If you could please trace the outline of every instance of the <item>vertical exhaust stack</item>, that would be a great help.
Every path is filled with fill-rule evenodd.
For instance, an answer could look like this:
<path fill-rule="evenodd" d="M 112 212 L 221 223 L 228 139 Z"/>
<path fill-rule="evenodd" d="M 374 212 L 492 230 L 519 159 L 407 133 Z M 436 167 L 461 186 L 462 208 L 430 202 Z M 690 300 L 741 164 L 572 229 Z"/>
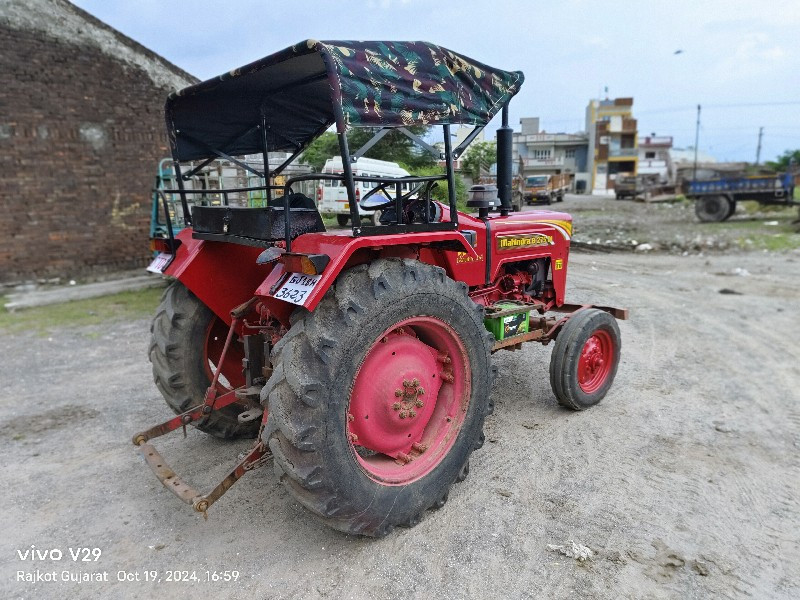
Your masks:
<path fill-rule="evenodd" d="M 502 109 L 502 125 L 497 131 L 497 142 L 496 151 L 498 196 L 502 207 L 501 212 L 501 216 L 507 216 L 512 209 L 511 200 L 512 166 L 512 130 L 508 124 L 508 104 L 506 103 Z"/>

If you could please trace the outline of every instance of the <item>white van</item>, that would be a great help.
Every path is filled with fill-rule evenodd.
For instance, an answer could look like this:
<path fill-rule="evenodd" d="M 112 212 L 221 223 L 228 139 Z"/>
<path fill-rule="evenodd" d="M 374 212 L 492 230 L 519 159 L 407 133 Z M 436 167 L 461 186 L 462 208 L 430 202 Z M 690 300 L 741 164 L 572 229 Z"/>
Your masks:
<path fill-rule="evenodd" d="M 340 227 L 347 225 L 350 217 L 350 210 L 346 188 L 343 181 L 324 180 L 319 182 L 316 198 L 319 212 L 325 214 L 335 214 Z M 397 178 L 409 176 L 408 172 L 400 167 L 397 163 L 362 157 L 352 164 L 353 175 L 392 178 Z M 334 157 L 327 160 L 322 171 L 323 173 L 336 174 L 343 174 L 341 157 Z M 380 186 L 377 182 L 357 182 L 355 186 L 355 191 L 357 202 L 371 190 Z M 359 213 L 362 218 L 368 218 L 374 225 L 378 224 L 381 214 L 380 210 L 366 211 L 359 207 Z M 404 193 L 410 189 L 408 183 L 402 183 L 401 188 Z M 393 192 L 393 188 L 387 187 L 388 192 Z"/>

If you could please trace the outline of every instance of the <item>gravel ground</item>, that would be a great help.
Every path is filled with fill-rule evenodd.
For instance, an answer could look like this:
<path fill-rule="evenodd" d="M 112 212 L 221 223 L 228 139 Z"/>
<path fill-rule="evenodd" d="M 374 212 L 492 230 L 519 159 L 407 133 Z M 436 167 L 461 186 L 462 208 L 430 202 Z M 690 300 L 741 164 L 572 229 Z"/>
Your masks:
<path fill-rule="evenodd" d="M 0 337 L 0 450 L 7 497 L 0 550 L 0 597 L 7 598 L 261 598 L 746 598 L 800 598 L 800 409 L 798 403 L 800 348 L 800 251 L 706 256 L 572 253 L 568 299 L 630 307 L 631 320 L 621 323 L 624 349 L 616 383 L 604 402 L 587 412 L 574 413 L 558 408 L 548 384 L 549 347 L 527 345 L 522 351 L 495 354 L 500 376 L 493 392 L 498 407 L 486 426 L 487 444 L 473 456 L 469 478 L 452 489 L 447 505 L 412 529 L 401 529 L 381 540 L 347 537 L 319 525 L 279 485 L 270 467 L 248 475 L 211 509 L 207 522 L 165 491 L 135 453 L 129 436 L 169 415 L 151 379 L 147 355 L 148 319 L 80 328 L 63 327 L 48 337 L 18 334 Z M 186 440 L 177 432 L 156 444 L 180 474 L 203 489 L 221 477 L 248 443 L 223 443 L 190 429 Z M 17 572 L 63 574 L 108 573 L 108 582 L 23 582 Z M 193 570 L 203 580 L 207 571 L 238 570 L 237 582 L 167 582 L 168 573 Z M 63 560 L 20 560 L 30 548 L 62 551 Z M 73 562 L 68 549 L 100 548 L 99 560 Z M 157 572 L 160 582 L 144 581 L 146 571 Z"/>
<path fill-rule="evenodd" d="M 738 203 L 736 212 L 727 221 L 720 223 L 702 223 L 696 218 L 692 201 L 647 203 L 592 196 L 568 195 L 563 203 L 554 204 L 550 208 L 572 213 L 575 224 L 575 240 L 580 246 L 596 250 L 638 250 L 649 252 L 667 252 L 675 254 L 724 253 L 758 250 L 794 249 L 800 247 L 800 226 L 792 222 L 798 220 L 798 208 L 763 207 L 753 202 Z"/>

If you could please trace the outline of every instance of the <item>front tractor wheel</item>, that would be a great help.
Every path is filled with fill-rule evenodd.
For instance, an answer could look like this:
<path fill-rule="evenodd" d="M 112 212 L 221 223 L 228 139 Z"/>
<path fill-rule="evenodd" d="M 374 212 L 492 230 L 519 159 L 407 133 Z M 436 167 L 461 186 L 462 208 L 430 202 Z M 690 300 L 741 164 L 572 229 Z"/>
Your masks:
<path fill-rule="evenodd" d="M 550 376 L 551 386 L 560 405 L 575 410 L 584 410 L 600 402 L 606 394 L 613 382 L 619 362 L 621 343 L 620 333 L 615 317 L 599 309 L 585 309 L 574 314 L 563 326 L 556 339 L 550 362 Z"/>
<path fill-rule="evenodd" d="M 242 373 L 243 345 L 234 338 L 222 366 L 217 365 L 228 333 L 228 326 L 179 281 L 175 281 L 166 288 L 151 326 L 151 338 L 149 353 L 155 384 L 170 407 L 177 415 L 202 403 L 217 367 L 222 369 L 218 383 L 218 393 L 224 393 L 245 384 Z M 255 437 L 259 426 L 257 422 L 242 424 L 238 423 L 238 414 L 252 407 L 236 402 L 220 410 L 214 411 L 207 422 L 197 428 L 220 438 Z"/>
<path fill-rule="evenodd" d="M 288 334 L 275 346 L 272 357 L 276 370 L 262 393 L 262 401 L 269 404 L 269 420 L 263 435 L 273 453 L 283 481 L 298 501 L 334 528 L 353 534 L 383 536 L 396 526 L 415 526 L 426 509 L 441 507 L 446 501 L 450 485 L 466 474 L 470 453 L 482 444 L 484 417 L 490 412 L 491 368 L 489 335 L 483 324 L 482 310 L 466 295 L 466 287 L 448 278 L 442 269 L 410 260 L 389 259 L 354 267 L 340 277 L 313 313 L 298 308 Z"/>

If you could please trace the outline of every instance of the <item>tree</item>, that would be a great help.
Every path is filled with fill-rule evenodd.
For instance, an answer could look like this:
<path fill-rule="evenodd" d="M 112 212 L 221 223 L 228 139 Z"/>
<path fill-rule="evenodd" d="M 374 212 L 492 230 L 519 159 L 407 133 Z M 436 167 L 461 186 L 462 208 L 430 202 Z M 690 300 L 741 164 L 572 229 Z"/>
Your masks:
<path fill-rule="evenodd" d="M 466 185 L 461 177 L 456 172 L 455 177 L 455 188 L 457 205 L 459 210 L 469 212 L 466 206 L 467 194 Z M 417 167 L 403 166 L 413 175 L 420 176 L 445 174 L 444 168 L 435 165 L 427 167 Z M 441 202 L 447 205 L 449 203 L 448 188 L 448 184 L 446 180 L 437 182 L 439 183 L 433 190 L 431 195 L 433 199 Z"/>
<path fill-rule="evenodd" d="M 366 157 L 377 159 L 402 163 L 412 168 L 423 168 L 435 166 L 437 160 L 428 153 L 417 146 L 413 141 L 398 130 L 392 130 L 365 154 Z M 326 132 L 309 145 L 303 156 L 303 160 L 314 168 L 317 172 L 321 171 L 327 159 L 339 155 L 338 137 L 334 132 Z M 347 135 L 350 151 L 354 152 L 372 138 L 379 128 L 351 128 Z M 421 137 L 427 133 L 429 128 L 425 126 L 411 126 L 407 128 L 413 133 Z"/>
<path fill-rule="evenodd" d="M 302 160 L 311 166 L 315 172 L 321 172 L 327 159 L 339 155 L 339 148 L 337 135 L 332 132 L 325 132 L 318 138 L 312 142 L 302 155 Z"/>
<path fill-rule="evenodd" d="M 469 147 L 464 156 L 461 162 L 462 172 L 469 176 L 475 181 L 479 179 L 482 173 L 488 173 L 490 166 L 496 162 L 496 146 L 495 142 L 473 142 Z"/>
<path fill-rule="evenodd" d="M 777 171 L 786 171 L 790 168 L 790 163 L 793 159 L 796 168 L 800 167 L 800 149 L 794 150 L 787 150 L 774 161 L 768 161 L 767 165 Z"/>

